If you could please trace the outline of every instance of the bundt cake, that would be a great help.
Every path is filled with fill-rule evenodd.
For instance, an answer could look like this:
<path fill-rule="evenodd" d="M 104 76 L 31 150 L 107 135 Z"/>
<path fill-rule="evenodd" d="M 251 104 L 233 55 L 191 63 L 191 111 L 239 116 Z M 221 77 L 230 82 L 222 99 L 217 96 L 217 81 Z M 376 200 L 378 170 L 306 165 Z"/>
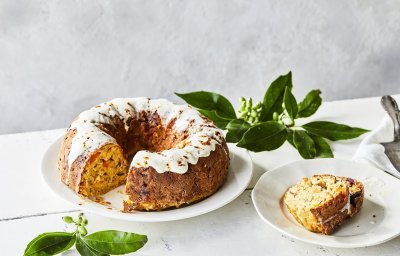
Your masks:
<path fill-rule="evenodd" d="M 360 182 L 350 178 L 327 175 L 315 175 L 310 178 L 303 178 L 303 180 L 288 189 L 284 196 L 284 201 L 289 211 L 299 223 L 312 232 L 322 233 L 327 235 L 332 233 L 345 219 L 353 216 L 360 210 L 363 202 L 364 192 L 363 186 Z"/>
<path fill-rule="evenodd" d="M 62 144 L 59 156 L 59 168 L 62 181 L 77 193 L 87 197 L 99 196 L 125 183 L 126 198 L 123 211 L 130 212 L 138 210 L 157 211 L 173 207 L 178 207 L 201 200 L 215 193 L 223 184 L 227 176 L 229 163 L 229 151 L 222 132 L 209 120 L 187 105 L 177 105 L 163 99 L 133 98 L 119 98 L 101 104 L 81 113 L 72 123 L 68 129 Z"/>

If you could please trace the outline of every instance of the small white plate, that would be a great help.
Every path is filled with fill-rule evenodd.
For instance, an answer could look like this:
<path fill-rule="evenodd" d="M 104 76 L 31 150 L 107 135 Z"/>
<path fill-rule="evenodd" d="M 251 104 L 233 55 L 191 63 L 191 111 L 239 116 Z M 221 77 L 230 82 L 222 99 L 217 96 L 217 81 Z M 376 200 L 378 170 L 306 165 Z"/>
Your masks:
<path fill-rule="evenodd" d="M 49 147 L 42 160 L 42 176 L 49 187 L 59 196 L 68 202 L 84 210 L 97 214 L 116 219 L 143 222 L 159 222 L 183 219 L 200 215 L 217 209 L 227 204 L 239 196 L 247 187 L 252 177 L 252 162 L 247 151 L 237 147 L 229 145 L 230 155 L 230 163 L 229 172 L 225 184 L 213 195 L 197 203 L 185 207 L 157 212 L 143 212 L 125 213 L 121 212 L 123 199 L 125 198 L 124 190 L 124 186 L 119 187 L 102 196 L 102 203 L 98 203 L 84 197 L 79 196 L 68 187 L 61 182 L 60 175 L 57 165 L 57 159 L 59 150 L 61 146 L 62 137 Z"/>
<path fill-rule="evenodd" d="M 389 175 L 383 171 L 371 166 L 364 165 L 345 160 L 335 159 L 317 159 L 311 160 L 297 161 L 265 173 L 258 181 L 252 193 L 252 199 L 259 216 L 271 226 L 288 236 L 306 242 L 329 247 L 350 248 L 370 246 L 386 242 L 400 234 L 400 204 L 398 198 L 400 191 L 400 180 Z M 331 235 L 322 235 L 308 231 L 297 222 L 288 211 L 281 199 L 288 188 L 298 182 L 304 177 L 309 177 L 315 174 L 331 174 L 353 178 L 363 182 L 365 189 L 365 197 L 361 211 L 352 218 L 345 221 L 341 227 Z"/>

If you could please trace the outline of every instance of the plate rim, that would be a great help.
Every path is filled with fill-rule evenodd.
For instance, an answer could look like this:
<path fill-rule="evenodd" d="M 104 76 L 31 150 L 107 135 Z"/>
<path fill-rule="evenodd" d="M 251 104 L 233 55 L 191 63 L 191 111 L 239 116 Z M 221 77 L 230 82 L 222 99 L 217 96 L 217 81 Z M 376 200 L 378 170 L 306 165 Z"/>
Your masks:
<path fill-rule="evenodd" d="M 232 193 L 228 200 L 226 200 L 219 204 L 203 209 L 201 208 L 192 213 L 187 213 L 183 216 L 176 214 L 171 214 L 171 217 L 163 219 L 162 217 L 154 218 L 154 216 L 146 217 L 144 211 L 139 215 L 135 215 L 135 213 L 128 213 L 116 214 L 111 211 L 98 210 L 91 207 L 86 207 L 85 204 L 80 205 L 75 202 L 71 201 L 67 198 L 62 196 L 55 188 L 46 173 L 47 160 L 50 160 L 50 156 L 57 147 L 58 149 L 64 137 L 63 135 L 52 142 L 47 148 L 41 159 L 41 176 L 47 187 L 55 194 L 64 201 L 80 210 L 89 212 L 98 215 L 118 220 L 134 222 L 152 223 L 173 221 L 186 219 L 202 215 L 216 210 L 230 203 L 241 195 L 249 185 L 252 179 L 254 172 L 254 165 L 248 150 L 238 148 L 231 143 L 227 143 L 230 154 L 234 154 L 231 149 L 238 150 L 249 168 L 245 168 L 247 173 L 247 179 L 243 184 L 241 188 L 234 193 Z M 178 211 L 196 205 L 195 203 L 181 208 L 174 209 L 171 211 Z M 203 200 L 211 199 L 218 191 Z M 71 190 L 75 195 L 75 196 L 80 198 L 82 197 Z M 59 181 L 59 185 L 67 186 L 60 181 Z M 231 172 L 235 177 L 235 172 L 231 171 Z M 56 168 L 57 173 L 59 174 L 58 168 Z M 160 213 L 165 213 L 165 211 L 160 211 Z M 158 212 L 150 212 L 154 214 Z M 68 186 L 66 189 L 70 189 Z M 84 196 L 83 198 L 87 200 Z"/>
<path fill-rule="evenodd" d="M 253 204 L 259 217 L 266 223 L 270 226 L 288 237 L 310 244 L 318 245 L 333 248 L 354 248 L 367 247 L 376 245 L 384 243 L 393 239 L 400 236 L 400 227 L 397 231 L 385 238 L 380 240 L 373 240 L 370 242 L 353 242 L 348 244 L 346 243 L 336 241 L 334 242 L 328 242 L 309 239 L 297 236 L 285 230 L 274 224 L 269 220 L 265 218 L 258 205 L 255 198 L 258 197 L 257 192 L 260 188 L 262 180 L 267 178 L 272 173 L 279 172 L 281 169 L 291 165 L 296 164 L 303 162 L 309 162 L 313 161 L 326 162 L 338 161 L 343 162 L 364 166 L 379 172 L 386 176 L 390 179 L 395 179 L 398 183 L 399 180 L 386 172 L 377 168 L 375 166 L 357 162 L 342 158 L 320 158 L 316 159 L 298 160 L 292 162 L 281 165 L 277 167 L 270 171 L 266 171 L 259 179 L 253 189 L 251 195 Z"/>

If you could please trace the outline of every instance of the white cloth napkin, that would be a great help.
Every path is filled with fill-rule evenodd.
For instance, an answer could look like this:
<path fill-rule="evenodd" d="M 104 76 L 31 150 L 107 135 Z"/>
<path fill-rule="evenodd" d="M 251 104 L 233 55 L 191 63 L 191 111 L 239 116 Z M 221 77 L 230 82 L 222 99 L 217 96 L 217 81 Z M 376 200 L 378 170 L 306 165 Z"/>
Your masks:
<path fill-rule="evenodd" d="M 363 139 L 356 152 L 353 158 L 354 161 L 359 162 L 369 163 L 399 178 L 400 178 L 400 172 L 396 170 L 384 152 L 384 147 L 379 143 L 384 142 L 389 142 L 393 141 L 394 137 L 394 126 L 392 121 L 388 115 L 386 115 L 378 127 L 372 131 Z"/>

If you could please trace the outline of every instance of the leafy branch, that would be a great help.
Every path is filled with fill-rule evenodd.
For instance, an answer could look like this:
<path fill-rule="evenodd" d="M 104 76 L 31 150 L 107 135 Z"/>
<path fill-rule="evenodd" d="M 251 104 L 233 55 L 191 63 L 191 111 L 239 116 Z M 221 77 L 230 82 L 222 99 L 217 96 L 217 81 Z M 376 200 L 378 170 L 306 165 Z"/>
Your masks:
<path fill-rule="evenodd" d="M 75 231 L 70 233 L 68 232 L 56 232 L 44 233 L 36 237 L 28 244 L 23 256 L 39 256 L 56 255 L 68 250 L 74 245 L 81 256 L 97 256 L 120 255 L 135 252 L 146 244 L 148 236 L 113 230 L 108 230 L 96 232 L 89 235 L 86 228 L 88 221 L 81 212 L 75 220 L 69 216 L 64 216 L 63 221 L 68 224 L 75 224 Z"/>
<path fill-rule="evenodd" d="M 252 98 L 240 97 L 240 107 L 236 114 L 233 106 L 227 98 L 217 93 L 200 91 L 182 94 L 175 94 L 194 107 L 202 114 L 211 120 L 220 128 L 227 131 L 226 140 L 254 152 L 269 151 L 277 149 L 286 141 L 296 148 L 301 156 L 306 159 L 319 158 L 332 158 L 333 154 L 327 139 L 331 141 L 353 139 L 369 131 L 368 130 L 327 121 L 315 121 L 296 127 L 296 119 L 310 117 L 316 112 L 322 103 L 321 90 L 311 90 L 300 103 L 292 93 L 292 75 L 290 71 L 288 74 L 280 76 L 270 84 L 262 100 L 254 104 Z"/>

